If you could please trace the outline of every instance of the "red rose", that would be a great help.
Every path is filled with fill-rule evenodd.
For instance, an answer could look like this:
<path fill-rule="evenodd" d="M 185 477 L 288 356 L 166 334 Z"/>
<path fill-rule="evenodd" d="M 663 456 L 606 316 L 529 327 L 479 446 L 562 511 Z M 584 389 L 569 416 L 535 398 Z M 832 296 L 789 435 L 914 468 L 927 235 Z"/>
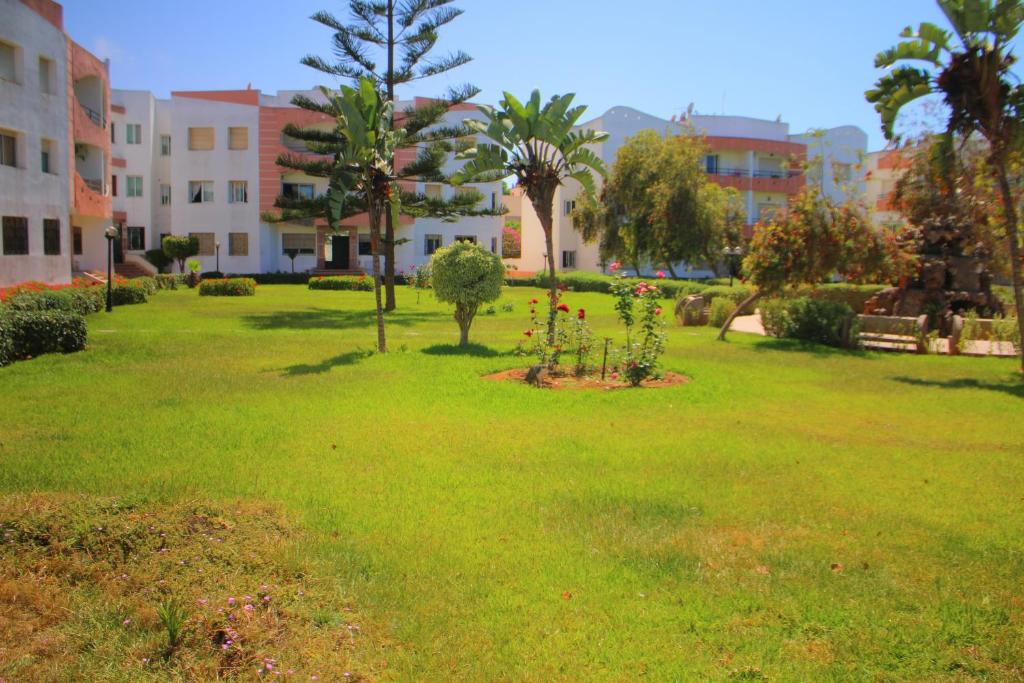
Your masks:
<path fill-rule="evenodd" d="M 585 309 L 578 309 L 577 316 L 579 320 L 584 320 L 585 318 Z"/>
<path fill-rule="evenodd" d="M 535 332 L 531 329 L 529 329 L 524 332 L 524 335 L 528 337 L 532 337 L 534 333 Z"/>
<path fill-rule="evenodd" d="M 568 313 L 570 309 L 567 304 L 563 303 L 562 303 L 557 306 L 557 310 Z"/>

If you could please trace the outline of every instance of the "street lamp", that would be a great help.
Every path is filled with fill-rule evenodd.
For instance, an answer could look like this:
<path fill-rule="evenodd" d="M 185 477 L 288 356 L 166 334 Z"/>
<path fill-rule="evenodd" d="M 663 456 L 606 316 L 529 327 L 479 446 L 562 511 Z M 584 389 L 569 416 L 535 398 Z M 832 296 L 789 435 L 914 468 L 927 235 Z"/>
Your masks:
<path fill-rule="evenodd" d="M 743 252 L 742 247 L 736 246 L 734 247 L 727 247 L 723 249 L 723 253 L 728 259 L 730 278 L 730 287 L 733 287 L 733 279 L 736 274 L 737 268 L 737 261 Z"/>
<path fill-rule="evenodd" d="M 109 226 L 105 231 L 105 236 L 108 243 L 107 283 L 106 306 L 107 313 L 112 312 L 113 307 L 112 292 L 112 267 L 114 239 L 118 237 L 118 229 L 113 226 Z"/>
<path fill-rule="evenodd" d="M 219 241 L 215 242 L 216 264 L 215 270 L 220 274 L 219 261 L 219 250 L 221 245 Z"/>

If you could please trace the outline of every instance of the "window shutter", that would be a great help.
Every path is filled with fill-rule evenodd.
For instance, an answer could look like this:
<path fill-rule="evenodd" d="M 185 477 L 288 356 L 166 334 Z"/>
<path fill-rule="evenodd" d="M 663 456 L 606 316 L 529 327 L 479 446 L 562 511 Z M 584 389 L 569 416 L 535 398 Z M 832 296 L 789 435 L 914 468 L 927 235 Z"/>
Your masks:
<path fill-rule="evenodd" d="M 200 233 L 194 232 L 188 234 L 198 239 L 199 247 L 198 255 L 203 256 L 209 256 L 214 255 L 215 251 L 214 242 L 215 244 L 214 233 L 210 232 L 204 232 Z"/>
<path fill-rule="evenodd" d="M 229 255 L 234 256 L 248 256 L 248 233 L 239 233 L 229 233 Z"/>
<path fill-rule="evenodd" d="M 244 127 L 229 127 L 229 149 L 234 150 L 244 150 L 248 149 L 248 128 Z"/>
<path fill-rule="evenodd" d="M 213 127 L 208 127 L 194 128 L 190 127 L 188 130 L 188 137 L 189 149 L 201 151 L 213 149 L 215 137 Z"/>

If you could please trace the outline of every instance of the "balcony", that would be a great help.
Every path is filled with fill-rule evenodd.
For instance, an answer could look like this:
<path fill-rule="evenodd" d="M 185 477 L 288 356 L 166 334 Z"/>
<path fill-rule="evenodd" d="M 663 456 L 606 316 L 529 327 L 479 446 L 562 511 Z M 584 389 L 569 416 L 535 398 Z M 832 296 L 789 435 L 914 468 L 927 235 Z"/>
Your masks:
<path fill-rule="evenodd" d="M 73 215 L 106 218 L 111 217 L 111 199 L 109 186 L 102 180 L 94 178 L 83 178 L 77 171 L 74 175 L 74 182 L 75 186 Z"/>
<path fill-rule="evenodd" d="M 106 129 L 106 120 L 102 113 L 95 110 L 83 103 L 79 101 L 79 104 L 86 115 L 94 124 L 102 128 Z"/>
<path fill-rule="evenodd" d="M 706 171 L 713 182 L 725 187 L 732 187 L 742 191 L 751 190 L 761 192 L 780 192 L 788 194 L 795 194 L 799 192 L 805 183 L 803 171 L 791 169 L 761 169 L 752 171 L 744 168 L 736 168 L 721 167 Z"/>

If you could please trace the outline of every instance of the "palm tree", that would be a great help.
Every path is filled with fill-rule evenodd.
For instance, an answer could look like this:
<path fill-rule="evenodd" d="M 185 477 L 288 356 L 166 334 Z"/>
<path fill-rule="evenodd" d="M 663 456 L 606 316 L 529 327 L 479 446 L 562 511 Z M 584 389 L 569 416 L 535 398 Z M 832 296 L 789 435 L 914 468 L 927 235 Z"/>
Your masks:
<path fill-rule="evenodd" d="M 553 238 L 553 207 L 556 190 L 570 178 L 578 181 L 591 199 L 595 192 L 594 171 L 604 177 L 606 173 L 604 162 L 586 145 L 602 142 L 608 138 L 608 133 L 591 130 L 572 130 L 585 110 L 585 106 L 570 107 L 575 94 L 557 95 L 542 107 L 540 91 L 535 89 L 525 105 L 506 91 L 498 109 L 487 106 L 477 107 L 487 119 L 483 121 L 467 119 L 464 125 L 492 142 L 479 144 L 457 156 L 468 161 L 451 179 L 453 183 L 486 182 L 514 176 L 530 200 L 545 233 L 550 287 L 547 334 L 549 343 L 554 343 L 554 332 L 557 313 L 557 284 Z"/>
<path fill-rule="evenodd" d="M 930 94 L 941 94 L 949 110 L 948 131 L 964 137 L 979 133 L 988 143 L 990 168 L 999 188 L 1010 254 L 1011 272 L 1018 326 L 1024 339 L 1024 290 L 1017 213 L 1007 167 L 1011 155 L 1021 149 L 1024 106 L 1024 87 L 1011 71 L 1016 59 L 1011 53 L 1011 41 L 1016 37 L 1024 20 L 1024 5 L 1021 0 L 936 0 L 953 29 L 952 34 L 931 23 L 921 23 L 916 31 L 907 26 L 901 34 L 906 40 L 876 56 L 875 67 L 891 69 L 866 95 L 881 116 L 883 131 L 887 139 L 895 139 L 894 125 L 899 112 L 908 103 Z M 1021 369 L 1024 373 L 1024 352 L 1021 348 Z M 916 62 L 921 66 L 909 66 L 908 61 Z"/>

